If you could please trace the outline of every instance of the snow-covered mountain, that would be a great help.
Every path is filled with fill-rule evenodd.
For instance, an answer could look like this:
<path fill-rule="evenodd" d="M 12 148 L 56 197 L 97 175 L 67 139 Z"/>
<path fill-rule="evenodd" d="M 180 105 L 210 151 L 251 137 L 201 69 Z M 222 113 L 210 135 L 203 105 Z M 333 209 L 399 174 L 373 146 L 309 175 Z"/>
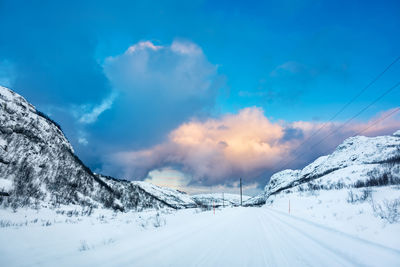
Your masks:
<path fill-rule="evenodd" d="M 155 208 L 168 207 L 176 209 L 185 208 L 193 208 L 198 206 L 190 196 L 182 192 L 173 189 L 160 187 L 146 182 L 121 180 L 106 176 L 96 174 L 96 176 L 109 185 L 120 197 L 119 199 L 124 207 L 129 209 L 138 207 L 143 208 Z"/>
<path fill-rule="evenodd" d="M 265 194 L 264 192 L 260 194 L 252 197 L 244 201 L 243 202 L 243 206 L 249 207 L 254 206 L 261 206 L 265 204 L 266 202 Z"/>
<path fill-rule="evenodd" d="M 43 202 L 53 205 L 66 204 L 77 204 L 85 206 L 99 206 L 121 208 L 114 202 L 115 194 L 109 186 L 95 177 L 92 173 L 75 155 L 72 147 L 57 124 L 42 113 L 38 111 L 21 96 L 6 88 L 0 86 L 0 190 L 3 195 L 1 200 L 3 205 L 15 207 L 33 205 L 38 205 Z"/>
<path fill-rule="evenodd" d="M 240 204 L 240 196 L 239 194 L 217 193 L 214 193 L 210 194 L 201 194 L 193 195 L 192 197 L 197 204 L 201 206 L 209 207 L 213 205 L 216 206 L 239 206 Z M 249 199 L 251 197 L 243 195 L 242 200 L 243 202 Z"/>
<path fill-rule="evenodd" d="M 157 186 L 150 183 L 145 182 L 141 181 L 135 181 L 131 183 L 140 188 L 144 191 L 151 195 L 155 198 L 161 200 L 171 207 L 176 208 L 191 208 L 198 207 L 196 203 L 190 196 L 183 192 L 174 189 L 162 187 Z"/>
<path fill-rule="evenodd" d="M 368 186 L 398 184 L 400 181 L 400 131 L 398 131 L 390 136 L 367 137 L 361 136 L 351 137 L 347 139 L 340 145 L 336 149 L 332 154 L 320 157 L 304 168 L 300 170 L 284 170 L 273 175 L 264 190 L 264 195 L 248 200 L 253 202 L 266 200 L 271 196 L 283 192 L 303 191 L 323 189 L 358 188 Z"/>
<path fill-rule="evenodd" d="M 6 88 L 0 86 L 0 205 L 16 208 L 22 206 L 57 206 L 63 204 L 74 204 L 83 206 L 100 207 L 119 209 L 137 209 L 166 206 L 174 208 L 195 207 L 195 203 L 189 196 L 174 190 L 157 187 L 143 182 L 129 182 L 94 174 L 74 153 L 73 148 L 64 135 L 59 125 L 37 110 L 21 96 Z"/>

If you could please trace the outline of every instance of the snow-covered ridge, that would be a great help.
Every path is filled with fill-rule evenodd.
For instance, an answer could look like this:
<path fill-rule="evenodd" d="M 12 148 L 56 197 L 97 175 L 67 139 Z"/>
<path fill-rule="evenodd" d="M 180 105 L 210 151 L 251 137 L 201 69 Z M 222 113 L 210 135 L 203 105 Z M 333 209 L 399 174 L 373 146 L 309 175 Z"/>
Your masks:
<path fill-rule="evenodd" d="M 169 188 L 160 187 L 147 182 L 139 181 L 134 181 L 132 183 L 157 198 L 163 201 L 176 208 L 193 208 L 197 206 L 194 200 L 188 195 L 177 190 Z"/>
<path fill-rule="evenodd" d="M 157 208 L 166 207 L 177 209 L 184 208 L 193 208 L 198 206 L 189 195 L 173 189 L 161 187 L 142 181 L 132 181 L 122 180 L 111 177 L 98 174 L 94 174 L 100 179 L 110 186 L 114 191 L 118 193 L 122 205 L 129 209 Z"/>
<path fill-rule="evenodd" d="M 243 206 L 247 207 L 251 207 L 260 206 L 264 205 L 266 202 L 265 194 L 263 193 L 260 194 L 252 197 L 251 197 L 244 201 L 243 202 Z"/>
<path fill-rule="evenodd" d="M 157 187 L 143 182 L 130 182 L 93 174 L 91 170 L 75 155 L 72 147 L 56 122 L 37 110 L 21 96 L 6 88 L 0 86 L 0 206 L 17 208 L 23 206 L 31 207 L 68 205 L 72 204 L 84 206 L 112 208 L 121 210 L 153 208 L 166 206 L 176 208 L 195 207 L 195 203 L 190 197 L 175 190 Z"/>
<path fill-rule="evenodd" d="M 57 138 L 57 142 L 73 152 L 73 148 L 63 134 L 59 126 L 42 113 L 36 110 L 34 106 L 26 101 L 23 97 L 19 95 L 7 88 L 0 86 L 0 105 L 2 109 L 2 113 L 0 115 L 0 120 L 2 123 L 0 126 L 0 131 L 5 132 L 12 130 L 18 133 L 25 134 L 33 138 L 39 139 L 44 142 L 48 141 L 52 138 Z M 27 129 L 22 129 L 23 124 L 33 127 L 32 131 L 27 131 Z M 39 135 L 35 135 L 34 130 L 41 133 Z"/>
<path fill-rule="evenodd" d="M 390 175 L 399 176 L 400 148 L 400 130 L 390 136 L 367 137 L 361 136 L 351 137 L 347 139 L 340 145 L 335 150 L 332 154 L 325 156 L 319 158 L 301 170 L 285 170 L 274 174 L 265 188 L 265 198 L 284 190 L 305 184 L 312 187 L 317 187 L 334 188 L 337 186 L 354 186 L 355 183 L 365 181 L 371 178 L 371 173 L 378 173 L 388 171 Z M 391 164 L 390 168 L 385 167 L 385 164 Z"/>
<path fill-rule="evenodd" d="M 56 206 L 62 204 L 76 204 L 85 206 L 106 207 L 119 207 L 112 201 L 115 197 L 114 192 L 103 182 L 97 179 L 92 173 L 79 159 L 75 154 L 72 147 L 58 125 L 44 114 L 36 110 L 34 106 L 27 102 L 23 97 L 4 87 L 0 87 L 0 176 L 3 180 L 0 190 L 2 194 L 0 201 L 1 205 L 17 208 L 21 206 Z"/>

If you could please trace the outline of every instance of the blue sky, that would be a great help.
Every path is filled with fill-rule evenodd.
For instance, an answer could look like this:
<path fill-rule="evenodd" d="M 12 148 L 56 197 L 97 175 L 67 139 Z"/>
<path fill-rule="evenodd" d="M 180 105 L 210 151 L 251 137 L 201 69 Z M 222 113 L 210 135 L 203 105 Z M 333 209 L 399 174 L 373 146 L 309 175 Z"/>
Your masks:
<path fill-rule="evenodd" d="M 179 181 L 186 177 L 185 187 L 218 186 L 234 187 L 237 176 L 247 176 L 255 192 L 265 184 L 270 174 L 277 170 L 271 166 L 273 159 L 266 157 L 265 167 L 247 158 L 259 155 L 242 153 L 248 164 L 236 169 L 237 162 L 219 146 L 207 152 L 208 157 L 223 154 L 222 158 L 216 157 L 227 170 L 217 175 L 214 168 L 199 170 L 197 166 L 205 166 L 204 157 L 182 145 L 170 136 L 180 136 L 183 125 L 190 125 L 197 129 L 213 123 L 223 129 L 230 122 L 232 130 L 236 124 L 230 120 L 261 120 L 259 110 L 268 121 L 281 126 L 274 141 L 268 141 L 270 146 L 291 139 L 300 142 L 322 123 L 326 121 L 399 55 L 400 39 L 400 5 L 398 1 L 139 1 L 16 1 L 0 0 L 0 82 L 24 96 L 38 108 L 59 122 L 80 157 L 94 170 L 129 179 L 151 179 L 150 172 L 162 180 L 162 173 L 178 173 Z M 371 119 L 399 106 L 400 89 L 392 92 L 357 118 L 353 126 L 332 139 L 320 150 L 309 152 L 302 162 L 295 159 L 291 167 L 299 167 L 318 156 L 329 152 L 346 137 L 353 134 Z M 400 75 L 399 62 L 336 119 L 337 125 L 349 118 L 388 88 L 398 82 Z M 227 147 L 233 146 L 227 141 L 234 133 L 204 131 L 202 134 Z M 371 134 L 390 133 L 398 121 L 396 117 Z M 280 150 L 289 151 L 299 143 L 291 143 Z M 298 121 L 306 122 L 313 126 L 299 126 Z M 137 155 L 148 155 L 142 157 L 139 165 Z M 288 138 L 288 133 L 298 133 Z M 125 157 L 133 157 L 136 163 Z M 284 154 L 276 154 L 280 160 Z M 264 121 L 266 128 L 271 125 Z"/>

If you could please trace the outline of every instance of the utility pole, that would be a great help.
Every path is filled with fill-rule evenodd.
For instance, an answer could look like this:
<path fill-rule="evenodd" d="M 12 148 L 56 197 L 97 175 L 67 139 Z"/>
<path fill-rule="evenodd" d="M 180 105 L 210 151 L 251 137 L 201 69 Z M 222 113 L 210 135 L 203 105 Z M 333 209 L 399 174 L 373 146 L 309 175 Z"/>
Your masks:
<path fill-rule="evenodd" d="M 240 206 L 242 206 L 242 178 L 240 178 Z"/>

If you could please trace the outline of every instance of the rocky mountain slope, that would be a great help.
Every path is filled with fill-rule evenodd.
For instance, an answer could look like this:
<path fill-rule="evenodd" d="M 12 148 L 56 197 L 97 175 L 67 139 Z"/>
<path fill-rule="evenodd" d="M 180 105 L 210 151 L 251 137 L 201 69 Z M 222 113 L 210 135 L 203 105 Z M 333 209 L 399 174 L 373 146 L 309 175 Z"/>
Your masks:
<path fill-rule="evenodd" d="M 352 137 L 347 139 L 340 145 L 336 149 L 332 154 L 320 157 L 304 168 L 300 170 L 284 170 L 273 175 L 266 186 L 263 194 L 247 201 L 246 204 L 251 205 L 263 204 L 270 196 L 282 193 L 288 193 L 296 191 L 308 191 L 324 189 L 326 190 L 346 188 L 357 188 L 369 186 L 378 186 L 396 184 L 400 184 L 400 131 L 398 131 L 390 136 L 367 137 L 361 136 Z"/>
<path fill-rule="evenodd" d="M 137 209 L 166 206 L 174 208 L 192 207 L 196 204 L 190 197 L 177 191 L 156 187 L 145 183 L 124 181 L 93 174 L 91 170 L 83 164 L 75 154 L 73 148 L 64 135 L 59 125 L 37 110 L 21 96 L 6 88 L 0 86 L 0 205 L 15 208 L 23 206 L 57 206 L 63 204 L 74 204 L 83 206 L 111 208 L 120 210 L 127 209 Z"/>

